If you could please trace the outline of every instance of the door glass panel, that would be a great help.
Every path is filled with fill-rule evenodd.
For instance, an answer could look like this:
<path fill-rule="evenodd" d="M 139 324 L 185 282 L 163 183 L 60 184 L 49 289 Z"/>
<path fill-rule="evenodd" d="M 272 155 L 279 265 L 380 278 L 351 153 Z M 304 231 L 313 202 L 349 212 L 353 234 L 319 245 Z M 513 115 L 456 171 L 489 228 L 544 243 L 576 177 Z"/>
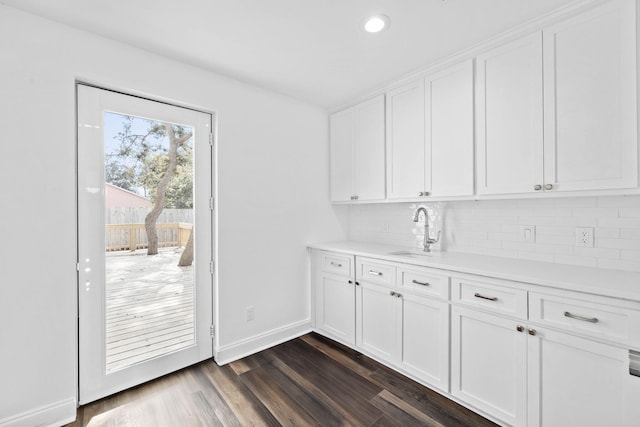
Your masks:
<path fill-rule="evenodd" d="M 194 258 L 193 165 L 193 131 L 191 127 L 110 112 L 104 112 L 105 206 L 105 324 L 106 339 L 105 372 L 109 373 L 195 345 L 195 301 L 193 263 Z"/>

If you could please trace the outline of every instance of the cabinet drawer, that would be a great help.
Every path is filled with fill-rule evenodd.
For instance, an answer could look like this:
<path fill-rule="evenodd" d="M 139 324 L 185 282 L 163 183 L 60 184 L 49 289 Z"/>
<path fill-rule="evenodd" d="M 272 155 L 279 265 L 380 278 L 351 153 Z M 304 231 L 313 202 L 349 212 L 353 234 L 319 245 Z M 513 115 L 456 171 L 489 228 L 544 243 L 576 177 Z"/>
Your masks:
<path fill-rule="evenodd" d="M 361 280 L 367 282 L 395 287 L 396 281 L 396 268 L 394 265 L 381 262 L 377 262 L 373 260 L 363 258 L 358 260 L 357 265 L 357 280 Z"/>
<path fill-rule="evenodd" d="M 323 256 L 323 271 L 337 275 L 347 277 L 352 277 L 352 263 L 353 257 L 346 255 L 342 255 L 329 253 L 325 253 Z"/>
<path fill-rule="evenodd" d="M 559 328 L 572 332 L 626 344 L 632 343 L 637 346 L 639 342 L 640 331 L 636 331 L 638 327 L 632 329 L 631 324 L 640 322 L 640 312 L 623 308 L 586 301 L 578 300 L 562 297 L 531 293 L 530 298 L 530 320 L 542 323 L 547 326 Z"/>
<path fill-rule="evenodd" d="M 459 278 L 452 278 L 453 292 L 452 300 L 463 304 L 526 320 L 527 318 L 527 291 L 505 287 L 491 283 Z"/>
<path fill-rule="evenodd" d="M 449 277 L 444 275 L 417 268 L 413 269 L 409 268 L 398 268 L 398 283 L 402 288 L 412 292 L 431 296 L 447 300 L 449 299 Z"/>

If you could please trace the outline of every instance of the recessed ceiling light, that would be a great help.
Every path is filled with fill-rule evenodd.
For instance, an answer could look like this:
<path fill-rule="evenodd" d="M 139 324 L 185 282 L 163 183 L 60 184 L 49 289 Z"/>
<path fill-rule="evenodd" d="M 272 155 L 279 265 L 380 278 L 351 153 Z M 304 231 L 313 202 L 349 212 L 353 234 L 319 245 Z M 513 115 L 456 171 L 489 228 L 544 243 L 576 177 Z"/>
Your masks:
<path fill-rule="evenodd" d="M 390 24 L 390 20 L 388 16 L 384 15 L 376 15 L 367 19 L 364 25 L 365 31 L 372 33 L 376 33 L 388 28 Z"/>

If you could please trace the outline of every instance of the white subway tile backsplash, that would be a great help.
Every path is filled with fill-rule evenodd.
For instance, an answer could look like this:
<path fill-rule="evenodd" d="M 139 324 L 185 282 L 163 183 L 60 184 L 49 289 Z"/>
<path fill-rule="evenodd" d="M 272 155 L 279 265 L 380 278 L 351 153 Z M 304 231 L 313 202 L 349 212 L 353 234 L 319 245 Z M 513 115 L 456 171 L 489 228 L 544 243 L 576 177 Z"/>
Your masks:
<path fill-rule="evenodd" d="M 597 226 L 601 227 L 607 227 L 630 228 L 640 228 L 640 217 L 638 218 L 599 218 Z"/>
<path fill-rule="evenodd" d="M 640 250 L 640 240 L 614 239 L 605 238 L 597 239 L 597 247 L 602 248 L 622 249 L 627 250 Z"/>
<path fill-rule="evenodd" d="M 570 198 L 506 200 L 461 201 L 457 202 L 366 204 L 351 206 L 349 218 L 349 236 L 352 240 L 391 244 L 419 248 L 422 243 L 424 229 L 421 221 L 418 225 L 412 221 L 414 210 L 420 206 L 426 206 L 434 211 L 431 217 L 436 229 L 442 229 L 441 244 L 433 246 L 442 250 L 527 259 L 543 260 L 556 263 L 640 271 L 640 196 L 609 196 Z M 593 227 L 595 234 L 595 248 L 575 247 L 575 227 Z M 536 229 L 536 243 L 520 242 L 520 225 L 534 225 Z"/>

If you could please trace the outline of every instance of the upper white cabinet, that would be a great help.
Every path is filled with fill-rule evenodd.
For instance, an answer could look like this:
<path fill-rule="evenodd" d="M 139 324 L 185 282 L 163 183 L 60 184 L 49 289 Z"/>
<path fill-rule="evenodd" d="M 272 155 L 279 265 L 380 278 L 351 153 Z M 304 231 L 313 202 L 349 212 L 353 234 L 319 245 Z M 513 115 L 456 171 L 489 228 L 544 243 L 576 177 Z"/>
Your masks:
<path fill-rule="evenodd" d="M 636 66 L 636 28 L 635 1 L 624 0 L 609 3 L 547 28 L 540 32 L 480 55 L 477 59 L 478 96 L 477 115 L 478 146 L 477 155 L 477 194 L 503 194 L 595 190 L 629 189 L 638 187 L 638 166 Z"/>
<path fill-rule="evenodd" d="M 635 2 L 627 0 L 613 2 L 548 28 L 544 30 L 544 103 L 545 126 L 544 161 L 544 184 L 548 190 L 561 191 L 633 188 L 638 186 L 638 144 L 637 139 Z"/>
<path fill-rule="evenodd" d="M 503 194 L 532 192 L 537 184 L 542 182 L 543 143 L 542 34 L 537 33 L 477 56 L 477 194 Z"/>
<path fill-rule="evenodd" d="M 425 97 L 426 127 L 425 142 L 428 161 L 425 176 L 425 189 L 434 197 L 467 196 L 474 194 L 474 82 L 473 61 L 469 60 L 427 77 L 425 83 Z"/>
<path fill-rule="evenodd" d="M 330 116 L 331 165 L 331 200 L 335 202 L 361 200 L 383 200 L 385 196 L 385 145 L 384 96 L 382 95 Z"/>
<path fill-rule="evenodd" d="M 462 63 L 387 92 L 387 186 L 389 199 L 464 196 L 474 195 L 474 179 L 473 76 L 473 60 Z"/>
<path fill-rule="evenodd" d="M 424 196 L 427 184 L 426 182 L 425 165 L 430 163 L 430 153 L 425 150 L 425 116 L 424 112 L 425 104 L 425 92 L 424 83 L 422 79 L 397 88 L 387 92 L 386 116 L 387 126 L 386 130 L 387 140 L 387 198 L 392 199 L 415 198 Z"/>

